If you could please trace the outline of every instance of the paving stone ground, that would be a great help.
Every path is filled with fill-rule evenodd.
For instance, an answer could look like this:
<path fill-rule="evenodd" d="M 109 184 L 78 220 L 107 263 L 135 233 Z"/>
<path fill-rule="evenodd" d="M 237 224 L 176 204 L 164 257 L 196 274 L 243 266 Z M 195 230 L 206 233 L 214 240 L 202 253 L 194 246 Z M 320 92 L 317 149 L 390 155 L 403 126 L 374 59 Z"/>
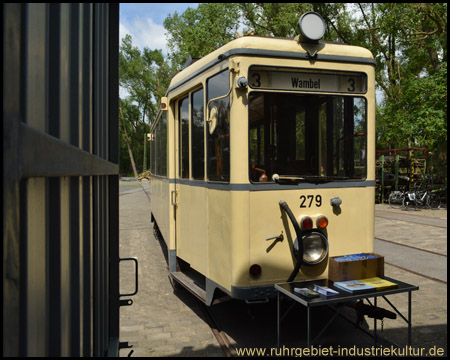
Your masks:
<path fill-rule="evenodd" d="M 210 356 L 221 357 L 225 356 L 204 317 L 196 298 L 183 289 L 174 292 L 168 278 L 168 271 L 164 247 L 155 236 L 150 219 L 150 199 L 141 187 L 149 188 L 149 183 L 122 182 L 119 200 L 120 208 L 120 257 L 137 257 L 139 262 L 139 293 L 133 297 L 133 306 L 122 306 L 120 310 L 120 341 L 128 341 L 134 348 L 120 350 L 120 357 L 128 356 L 132 349 L 134 356 L 149 356 L 153 357 L 178 356 L 201 357 Z M 413 325 L 412 334 L 413 346 L 426 349 L 439 348 L 447 352 L 447 284 L 440 283 L 386 264 L 385 275 L 419 286 L 420 290 L 412 293 Z M 446 255 L 447 242 L 446 229 L 437 229 L 397 221 L 402 231 L 394 231 L 388 219 L 377 219 L 376 237 L 391 239 L 397 233 L 400 242 L 424 246 L 434 251 L 440 251 Z M 382 335 L 397 344 L 406 344 L 407 328 L 405 322 L 398 316 L 397 319 L 385 321 Z M 133 291 L 134 278 L 133 267 L 130 263 L 122 262 L 121 267 L 121 293 Z M 397 294 L 388 298 L 403 313 L 407 313 L 407 294 Z M 416 215 L 447 219 L 447 214 L 446 210 L 418 213 Z M 376 210 L 391 211 L 387 205 L 376 205 Z M 384 300 L 380 300 L 377 305 L 388 308 Z M 369 319 L 369 327 L 373 329 L 373 321 Z M 236 344 L 235 340 L 230 336 L 232 343 Z"/>
<path fill-rule="evenodd" d="M 120 310 L 120 341 L 128 341 L 134 348 L 120 350 L 120 356 L 128 356 L 129 352 L 133 350 L 132 356 L 152 356 L 156 357 L 169 356 L 224 356 L 223 352 L 204 319 L 197 300 L 183 289 L 175 293 L 168 279 L 168 271 L 167 264 L 160 242 L 155 238 L 152 225 L 150 221 L 150 203 L 142 188 L 129 186 L 129 189 L 120 193 L 119 201 L 120 207 L 120 257 L 137 257 L 139 262 L 139 293 L 132 298 L 134 303 L 132 306 L 122 306 Z M 134 273 L 132 264 L 122 263 L 121 268 L 121 293 L 131 293 L 134 286 Z M 143 184 L 147 189 L 149 184 Z"/>

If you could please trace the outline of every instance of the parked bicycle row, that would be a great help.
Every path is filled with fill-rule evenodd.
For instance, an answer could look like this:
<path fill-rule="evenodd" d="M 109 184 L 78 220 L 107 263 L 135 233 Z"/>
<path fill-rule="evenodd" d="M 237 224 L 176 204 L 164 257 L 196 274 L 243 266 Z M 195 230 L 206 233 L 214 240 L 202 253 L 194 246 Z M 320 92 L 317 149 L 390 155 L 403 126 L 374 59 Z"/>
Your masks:
<path fill-rule="evenodd" d="M 441 199 L 439 195 L 425 188 L 419 187 L 409 191 L 405 189 L 395 191 L 391 191 L 389 198 L 389 205 L 393 208 L 399 209 L 403 208 L 407 210 L 413 210 L 417 208 L 422 208 L 439 209 L 441 206 Z"/>

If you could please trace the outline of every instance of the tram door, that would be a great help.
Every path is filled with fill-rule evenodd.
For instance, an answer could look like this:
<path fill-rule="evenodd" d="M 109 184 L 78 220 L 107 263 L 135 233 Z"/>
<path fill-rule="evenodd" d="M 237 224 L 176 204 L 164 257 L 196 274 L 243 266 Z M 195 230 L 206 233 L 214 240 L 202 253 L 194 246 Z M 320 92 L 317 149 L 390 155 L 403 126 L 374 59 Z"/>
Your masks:
<path fill-rule="evenodd" d="M 207 269 L 207 193 L 204 170 L 204 96 L 203 89 L 201 88 L 192 92 L 186 97 L 179 100 L 176 105 L 177 109 L 178 138 L 174 145 L 178 148 L 178 157 L 176 173 L 176 212 L 175 216 L 176 228 L 176 252 L 178 257 L 186 261 L 199 272 L 206 273 Z"/>

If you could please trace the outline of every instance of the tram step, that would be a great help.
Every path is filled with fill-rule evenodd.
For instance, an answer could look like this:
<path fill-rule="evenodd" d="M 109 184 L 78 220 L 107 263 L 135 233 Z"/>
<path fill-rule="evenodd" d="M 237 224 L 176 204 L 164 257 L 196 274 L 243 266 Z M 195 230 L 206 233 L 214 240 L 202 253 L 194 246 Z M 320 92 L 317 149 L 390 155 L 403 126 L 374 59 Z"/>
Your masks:
<path fill-rule="evenodd" d="M 191 277 L 186 273 L 179 271 L 181 272 L 172 272 L 171 271 L 170 276 L 181 285 L 194 295 L 201 300 L 201 301 L 206 303 L 206 291 L 199 285 L 197 281 Z"/>

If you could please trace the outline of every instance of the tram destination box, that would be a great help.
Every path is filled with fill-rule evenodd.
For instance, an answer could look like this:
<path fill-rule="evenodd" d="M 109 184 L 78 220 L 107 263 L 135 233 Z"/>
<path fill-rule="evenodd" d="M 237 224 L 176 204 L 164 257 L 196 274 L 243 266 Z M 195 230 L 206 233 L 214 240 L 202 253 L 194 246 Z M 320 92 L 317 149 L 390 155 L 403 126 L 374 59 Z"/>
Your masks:
<path fill-rule="evenodd" d="M 352 255 L 331 257 L 329 261 L 329 271 L 328 276 L 330 281 L 342 281 L 377 277 L 384 278 L 384 257 L 374 253 L 364 253 L 362 254 L 356 254 Z"/>

